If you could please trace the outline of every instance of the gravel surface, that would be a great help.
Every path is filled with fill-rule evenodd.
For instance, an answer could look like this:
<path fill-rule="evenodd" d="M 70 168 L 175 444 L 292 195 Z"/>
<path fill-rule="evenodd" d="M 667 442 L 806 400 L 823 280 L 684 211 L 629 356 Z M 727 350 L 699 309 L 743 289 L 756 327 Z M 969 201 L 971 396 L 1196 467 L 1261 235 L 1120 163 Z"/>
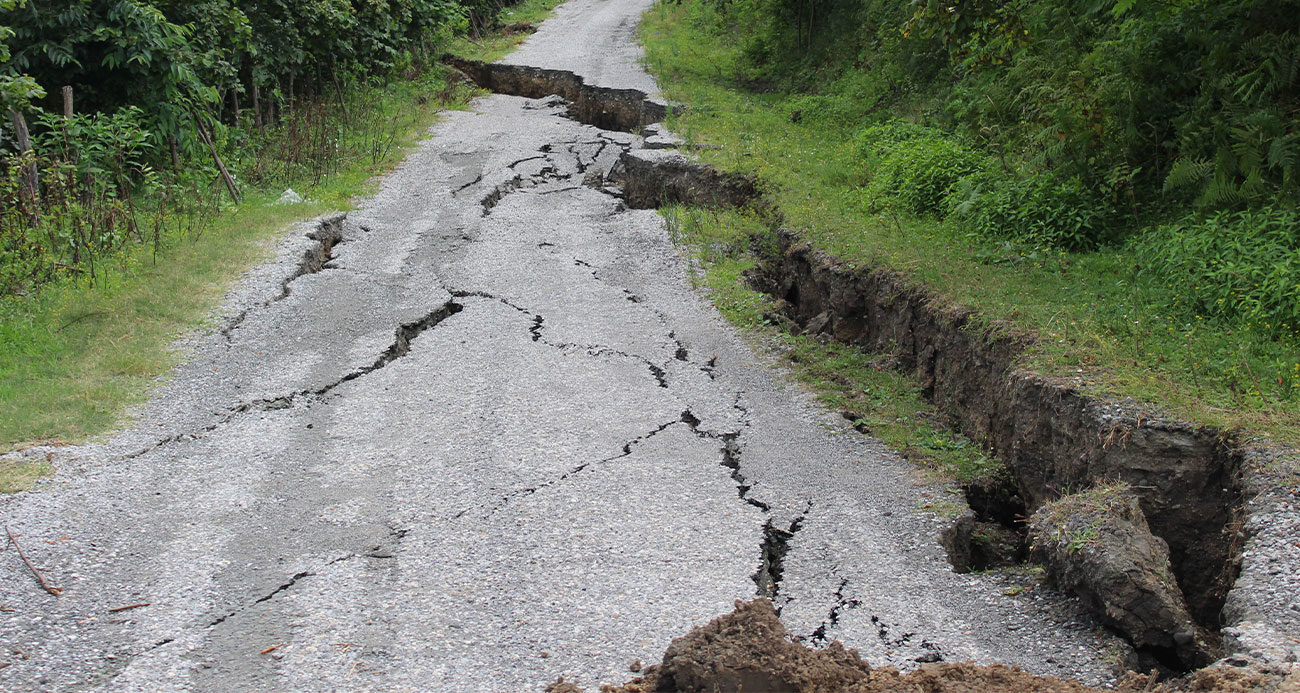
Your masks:
<path fill-rule="evenodd" d="M 616 197 L 584 184 L 640 139 L 568 121 L 561 103 L 495 95 L 446 116 L 417 151 L 344 221 L 301 226 L 231 293 L 222 328 L 182 343 L 192 353 L 127 429 L 103 444 L 55 449 L 58 474 L 32 492 L 0 499 L 0 514 L 62 596 L 44 594 L 12 550 L 0 553 L 0 689 L 9 690 L 533 690 L 563 674 L 586 684 L 622 682 L 632 660 L 655 661 L 671 639 L 756 595 L 764 545 L 786 548 L 774 594 L 784 625 L 814 645 L 840 638 L 872 663 L 914 667 L 917 661 L 1000 661 L 1092 683 L 1107 681 L 1121 645 L 1063 598 L 1041 588 L 1018 592 L 1014 577 L 952 574 L 935 538 L 946 522 L 921 507 L 958 501 L 879 443 L 849 430 L 751 350 L 690 287 L 686 268 L 655 211 L 628 211 Z M 571 0 L 509 61 L 576 71 L 595 84 L 655 91 L 630 38 L 647 1 Z M 318 271 L 305 273 L 303 262 L 333 224 L 343 236 Z"/>

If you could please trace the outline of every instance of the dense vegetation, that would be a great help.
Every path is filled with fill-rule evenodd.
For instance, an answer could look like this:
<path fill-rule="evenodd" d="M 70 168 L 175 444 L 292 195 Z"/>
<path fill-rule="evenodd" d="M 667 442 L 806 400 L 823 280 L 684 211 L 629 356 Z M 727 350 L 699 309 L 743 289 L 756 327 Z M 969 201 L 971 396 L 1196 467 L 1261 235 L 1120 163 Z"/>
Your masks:
<path fill-rule="evenodd" d="M 1145 237 L 1138 247 L 1156 271 L 1200 313 L 1254 321 L 1277 334 L 1294 335 L 1300 324 L 1300 275 L 1294 274 L 1298 236 L 1268 231 L 1300 222 L 1300 5 L 1266 0 L 917 0 L 911 4 L 880 0 L 726 0 L 701 7 L 701 19 L 743 43 L 739 76 L 808 95 L 792 107 L 803 117 L 863 131 L 862 156 L 870 206 L 896 200 L 910 212 L 959 217 L 983 238 L 1009 238 L 1035 246 L 1078 250 Z M 1220 255 L 1226 236 L 1263 248 Z M 1213 300 L 1200 300 L 1205 287 Z"/>
<path fill-rule="evenodd" d="M 431 59 L 443 51 L 494 61 L 527 36 L 526 25 L 543 19 L 558 0 L 464 0 L 459 2 L 315 0 L 166 2 L 63 0 L 0 0 L 0 166 L 0 450 L 48 439 L 75 442 L 109 430 L 183 354 L 173 347 L 177 333 L 212 327 L 213 313 L 231 279 L 265 257 L 287 225 L 327 212 L 347 209 L 425 133 L 443 109 L 464 107 L 476 92 Z M 0 464 L 0 490 L 26 487 L 33 477 L 7 463 Z M 30 150 L 16 140 L 15 112 L 29 128 Z M 63 86 L 72 86 L 73 113 L 64 117 Z M 34 474 L 49 471 L 39 465 L 20 467 Z M 230 173 L 228 187 L 216 160 Z"/>
<path fill-rule="evenodd" d="M 100 282 L 109 260 L 134 246 L 165 247 L 178 214 L 218 205 L 217 195 L 237 201 L 243 192 L 318 180 L 355 158 L 380 159 L 392 146 L 393 130 L 373 121 L 365 90 L 423 74 L 454 35 L 489 28 L 505 0 L 0 0 L 0 181 L 0 297 L 27 293 L 67 275 Z"/>
<path fill-rule="evenodd" d="M 910 4 L 877 0 L 684 0 L 660 4 L 646 18 L 649 63 L 670 96 L 689 106 L 674 125 L 692 141 L 707 141 L 699 157 L 763 177 L 782 222 L 846 263 L 891 267 L 972 309 L 985 327 L 1034 333 L 1028 357 L 1033 368 L 1089 390 L 1161 403 L 1175 415 L 1300 439 L 1300 211 L 1300 5 L 1249 0 L 918 0 Z M 707 229 L 706 236 L 761 233 L 765 224 L 725 214 L 688 211 L 682 228 Z"/>

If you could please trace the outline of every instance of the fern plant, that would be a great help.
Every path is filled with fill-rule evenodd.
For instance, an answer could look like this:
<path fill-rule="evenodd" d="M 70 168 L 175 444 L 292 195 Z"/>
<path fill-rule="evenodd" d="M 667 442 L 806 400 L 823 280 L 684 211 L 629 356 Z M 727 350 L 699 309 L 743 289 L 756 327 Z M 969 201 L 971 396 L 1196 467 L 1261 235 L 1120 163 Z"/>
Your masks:
<path fill-rule="evenodd" d="M 1181 150 L 1190 153 L 1175 161 L 1164 181 L 1164 190 L 1195 189 L 1197 206 L 1208 208 L 1259 207 L 1270 203 L 1293 209 L 1300 186 L 1300 126 L 1297 122 L 1296 101 L 1300 93 L 1300 35 L 1289 33 L 1260 35 L 1242 45 L 1239 69 L 1223 73 L 1208 85 L 1199 99 L 1222 105 L 1217 110 L 1194 109 L 1185 120 Z"/>

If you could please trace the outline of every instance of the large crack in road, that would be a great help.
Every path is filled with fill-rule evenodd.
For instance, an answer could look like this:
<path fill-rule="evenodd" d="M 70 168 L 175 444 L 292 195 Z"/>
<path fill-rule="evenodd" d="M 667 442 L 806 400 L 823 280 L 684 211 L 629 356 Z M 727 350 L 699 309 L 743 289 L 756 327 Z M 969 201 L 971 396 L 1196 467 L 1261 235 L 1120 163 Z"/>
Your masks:
<path fill-rule="evenodd" d="M 65 596 L 56 599 L 34 588 L 12 564 L 0 582 L 1 689 L 237 690 L 534 690 L 562 675 L 590 684 L 620 682 L 632 660 L 653 661 L 672 638 L 758 594 L 773 597 L 788 628 L 815 645 L 840 639 L 876 664 L 907 666 L 938 659 L 1008 662 L 1036 672 L 1105 682 L 1122 643 L 1102 631 L 1068 600 L 1045 590 L 1009 589 L 1008 577 L 952 574 L 937 542 L 947 491 L 918 479 L 904 460 L 816 406 L 757 357 L 696 293 L 657 213 L 625 206 L 607 176 L 621 155 L 642 145 L 638 136 L 577 123 L 563 101 L 492 94 L 453 114 L 348 218 L 305 227 L 233 294 L 225 328 L 189 341 L 194 354 L 141 413 L 137 424 L 103 444 L 56 450 L 61 472 L 36 492 L 0 500 L 0 512 Z M 638 64 L 631 31 L 649 3 L 570 0 L 510 61 L 573 72 L 595 86 L 655 91 Z"/>

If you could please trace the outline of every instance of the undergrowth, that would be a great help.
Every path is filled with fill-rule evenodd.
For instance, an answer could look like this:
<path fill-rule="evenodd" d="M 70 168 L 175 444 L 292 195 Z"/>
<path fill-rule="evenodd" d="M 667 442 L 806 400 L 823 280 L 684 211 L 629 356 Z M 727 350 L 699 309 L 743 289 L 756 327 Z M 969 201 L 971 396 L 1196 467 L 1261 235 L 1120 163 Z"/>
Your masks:
<path fill-rule="evenodd" d="M 177 335 L 196 329 L 215 329 L 211 314 L 233 279 L 271 253 L 276 240 L 290 225 L 330 211 L 350 209 L 353 200 L 372 192 L 379 176 L 394 167 L 436 119 L 439 109 L 464 108 L 475 92 L 439 68 L 410 78 L 372 85 L 317 103 L 307 103 L 266 132 L 233 132 L 217 145 L 230 154 L 231 165 L 245 171 L 242 203 L 233 205 L 216 177 L 191 182 L 188 189 L 176 188 L 167 199 L 133 197 L 133 203 L 154 211 L 141 226 L 146 242 L 124 243 L 101 256 L 93 284 L 88 276 L 76 273 L 47 278 L 38 291 L 0 296 L 0 448 L 13 450 L 37 443 L 78 443 L 112 430 L 183 355 L 172 346 Z M 452 47 L 479 58 L 496 59 L 528 36 L 516 30 L 461 40 Z M 0 491 L 19 491 L 50 470 L 48 464 L 6 461 L 0 467 Z M 542 20 L 559 0 L 530 0 L 503 13 L 504 24 Z M 296 204 L 276 204 L 284 188 L 293 188 L 305 200 Z"/>
<path fill-rule="evenodd" d="M 1162 268 L 1159 258 L 1107 239 L 1113 214 L 1134 214 L 1121 206 L 1089 212 L 1073 202 L 1083 193 L 1067 179 L 1019 187 L 996 183 L 1016 168 L 1007 152 L 985 151 L 980 173 L 952 185 L 938 214 L 929 203 L 863 203 L 872 181 L 864 175 L 864 159 L 903 142 L 931 137 L 932 129 L 876 137 L 875 153 L 864 152 L 861 124 L 883 123 L 879 111 L 904 115 L 925 103 L 923 87 L 897 74 L 897 63 L 877 64 L 864 57 L 861 69 L 834 73 L 814 91 L 754 74 L 742 42 L 730 41 L 710 14 L 718 11 L 706 2 L 686 0 L 681 4 L 661 3 L 648 12 L 641 27 L 649 65 L 670 98 L 688 106 L 672 123 L 703 160 L 725 169 L 758 175 L 786 224 L 850 267 L 887 267 L 974 310 L 977 325 L 1032 335 L 1024 366 L 1090 394 L 1147 402 L 1159 414 L 1300 443 L 1300 351 L 1293 342 L 1266 331 L 1277 328 L 1227 317 L 1177 294 L 1190 288 Z M 1034 243 L 980 231 L 1014 222 L 1056 215 L 1061 223 L 1037 232 L 1065 239 L 1060 243 Z M 749 233 L 752 227 L 728 214 L 701 218 L 703 236 Z M 1280 285 L 1284 271 L 1260 285 L 1226 271 L 1215 276 L 1239 296 Z M 992 196 L 982 219 L 950 213 L 962 205 L 962 196 Z M 715 279 L 724 302 L 747 302 L 725 285 L 728 269 Z M 983 175 L 995 183 L 981 190 L 963 188 L 962 181 L 979 184 Z M 860 92 L 867 105 L 841 96 Z M 1230 217 L 1220 223 L 1253 223 Z"/>

